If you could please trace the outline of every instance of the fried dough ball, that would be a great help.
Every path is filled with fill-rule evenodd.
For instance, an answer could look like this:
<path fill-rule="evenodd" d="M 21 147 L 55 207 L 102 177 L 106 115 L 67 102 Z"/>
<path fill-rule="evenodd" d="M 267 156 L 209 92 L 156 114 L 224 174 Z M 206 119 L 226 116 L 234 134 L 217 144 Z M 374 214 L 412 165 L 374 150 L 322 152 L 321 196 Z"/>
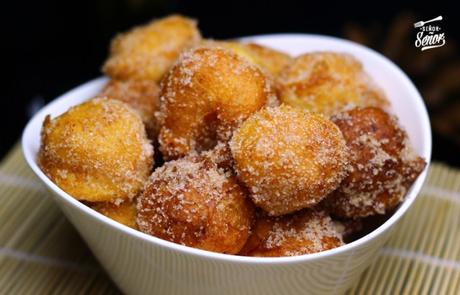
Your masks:
<path fill-rule="evenodd" d="M 344 138 L 337 126 L 321 115 L 308 112 L 288 106 L 284 105 L 280 107 L 263 109 L 250 117 L 235 132 L 230 142 L 231 151 L 233 156 L 238 177 L 250 189 L 250 195 L 254 203 L 266 211 L 269 215 L 276 216 L 293 212 L 297 210 L 314 206 L 336 188 L 345 176 L 347 159 L 347 150 Z"/>
<path fill-rule="evenodd" d="M 102 98 L 95 98 L 79 105 L 72 107 L 65 113 L 53 119 L 47 116 L 43 124 L 41 136 L 41 147 L 39 153 L 39 164 L 47 176 L 62 189 L 78 200 L 94 202 L 106 201 L 117 202 L 124 199 L 132 198 L 139 193 L 148 177 L 153 163 L 153 147 L 147 138 L 144 126 L 138 114 L 127 105 L 119 101 Z"/>
<path fill-rule="evenodd" d="M 234 41 L 209 41 L 209 40 L 204 43 L 210 46 L 220 46 L 224 48 L 228 49 L 251 62 L 266 71 L 274 77 L 275 77 L 280 73 L 282 69 L 292 62 L 293 58 L 289 55 L 280 51 L 254 43 L 245 43 Z"/>
<path fill-rule="evenodd" d="M 161 105 L 159 117 L 161 128 L 159 137 L 160 149 L 166 160 L 179 158 L 193 151 L 199 152 L 207 150 L 215 146 L 217 141 L 228 141 L 234 129 L 251 114 L 268 104 L 276 98 L 269 81 L 260 69 L 228 50 L 214 47 L 198 47 L 185 53 L 162 82 L 161 89 Z"/>
<path fill-rule="evenodd" d="M 135 79 L 159 81 L 166 72 L 172 65 L 182 51 L 192 46 L 201 39 L 200 33 L 197 28 L 195 21 L 178 15 L 175 15 L 159 19 L 142 26 L 139 26 L 125 33 L 120 34 L 113 39 L 110 50 L 110 55 L 103 67 L 103 71 L 109 76 L 115 79 Z"/>
<path fill-rule="evenodd" d="M 110 202 L 103 202 L 91 203 L 89 206 L 93 209 L 106 216 L 113 220 L 132 228 L 137 230 L 136 219 L 136 207 L 135 203 L 131 200 L 126 200 L 119 204 L 117 204 Z"/>
<path fill-rule="evenodd" d="M 248 256 L 269 257 L 292 256 L 308 254 L 319 252 L 338 247 L 344 244 L 342 236 L 336 229 L 336 227 L 329 216 L 324 211 L 310 210 L 304 210 L 294 214 L 277 217 L 271 217 L 261 214 L 257 218 L 251 234 L 247 242 L 239 254 Z"/>
<path fill-rule="evenodd" d="M 349 54 L 328 52 L 317 52 L 302 55 L 296 58 L 293 63 L 282 71 L 279 76 L 278 82 L 279 94 L 281 102 L 297 107 L 304 108 L 311 111 L 322 113 L 329 116 L 352 106 L 373 106 L 386 107 L 388 103 L 382 91 L 374 85 L 370 77 L 365 73 L 361 63 Z"/>
<path fill-rule="evenodd" d="M 160 102 L 159 97 L 159 87 L 156 82 L 149 80 L 134 80 L 111 80 L 106 86 L 100 94 L 100 96 L 104 96 L 113 99 L 119 100 L 126 103 L 138 112 L 146 128 L 149 138 L 154 139 L 158 136 L 159 128 L 155 115 L 155 112 L 159 110 L 159 106 Z"/>
<path fill-rule="evenodd" d="M 237 183 L 236 179 L 223 171 L 208 159 L 197 156 L 190 156 L 177 160 L 168 162 L 152 174 L 143 194 L 139 197 L 137 207 L 138 211 L 137 220 L 140 231 L 173 242 L 205 250 L 230 254 L 234 254 L 239 252 L 248 238 L 253 216 L 253 206 L 242 187 Z"/>
<path fill-rule="evenodd" d="M 349 175 L 344 179 L 339 188 L 326 199 L 325 204 L 333 214 L 340 217 L 364 217 L 377 214 L 384 214 L 395 207 L 403 200 L 409 186 L 413 183 L 424 168 L 426 162 L 414 153 L 411 147 L 406 134 L 398 125 L 396 119 L 381 109 L 372 107 L 351 109 L 332 118 L 339 127 L 345 138 L 351 154 Z"/>

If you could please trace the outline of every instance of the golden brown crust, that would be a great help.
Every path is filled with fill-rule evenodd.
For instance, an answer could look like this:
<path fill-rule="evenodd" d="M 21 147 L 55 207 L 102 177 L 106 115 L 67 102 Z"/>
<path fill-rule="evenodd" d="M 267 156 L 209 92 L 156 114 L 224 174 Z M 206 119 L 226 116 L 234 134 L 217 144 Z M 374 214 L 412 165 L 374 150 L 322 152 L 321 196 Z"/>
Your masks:
<path fill-rule="evenodd" d="M 344 53 L 324 52 L 315 52 L 302 55 L 296 58 L 293 63 L 282 71 L 278 78 L 278 83 L 279 97 L 282 102 L 297 107 L 304 108 L 311 111 L 322 113 L 329 116 L 348 108 L 355 106 L 372 106 L 387 107 L 389 103 L 380 89 L 374 85 L 371 79 L 364 71 L 361 63 L 352 56 Z"/>
<path fill-rule="evenodd" d="M 110 51 L 110 55 L 103 67 L 103 71 L 109 76 L 115 79 L 135 79 L 159 81 L 176 60 L 181 52 L 197 43 L 201 38 L 200 33 L 197 28 L 195 21 L 179 15 L 173 15 L 161 19 L 155 20 L 145 25 L 136 27 L 125 33 L 117 35 L 112 41 Z"/>
<path fill-rule="evenodd" d="M 113 220 L 132 228 L 137 230 L 136 219 L 136 207 L 135 203 L 131 200 L 126 200 L 121 203 L 117 204 L 110 202 L 105 202 L 89 203 L 89 206 L 93 209 L 106 216 Z"/>
<path fill-rule="evenodd" d="M 280 107 L 263 109 L 250 117 L 236 130 L 230 143 L 231 152 L 233 156 L 238 177 L 250 190 L 250 195 L 254 203 L 273 216 L 283 215 L 294 211 L 313 206 L 319 202 L 337 187 L 345 176 L 345 170 L 348 156 L 345 141 L 338 127 L 321 115 L 310 113 L 284 105 Z"/>
<path fill-rule="evenodd" d="M 119 101 L 102 98 L 96 98 L 71 108 L 65 113 L 53 119 L 48 116 L 43 123 L 41 138 L 41 147 L 39 153 L 39 162 L 40 166 L 47 176 L 62 189 L 77 199 L 94 202 L 99 201 L 109 201 L 113 202 L 134 197 L 139 193 L 150 172 L 153 162 L 153 148 L 147 138 L 143 124 L 138 114 L 127 105 Z"/>
<path fill-rule="evenodd" d="M 285 67 L 291 63 L 294 59 L 289 55 L 280 51 L 254 43 L 246 43 L 235 41 L 221 41 L 207 40 L 202 43 L 208 46 L 214 46 L 226 48 L 244 58 L 251 63 L 258 66 L 263 70 L 273 77 L 276 77 L 281 71 Z"/>
<path fill-rule="evenodd" d="M 292 62 L 293 58 L 289 55 L 283 52 L 275 50 L 272 48 L 267 47 L 257 44 L 251 43 L 247 43 L 249 44 L 245 44 L 255 59 L 257 64 L 266 69 L 275 77 L 287 66 Z"/>
<path fill-rule="evenodd" d="M 216 145 L 216 141 L 227 141 L 230 137 L 233 130 L 251 114 L 266 105 L 269 100 L 275 96 L 268 79 L 258 68 L 250 64 L 235 54 L 225 49 L 212 47 L 199 47 L 185 53 L 162 82 L 161 89 L 161 108 L 159 116 L 161 127 L 159 138 L 160 149 L 166 160 L 175 159 L 194 151 L 201 152 L 209 149 Z"/>
<path fill-rule="evenodd" d="M 156 141 L 159 130 L 158 123 L 154 114 L 159 110 L 160 101 L 159 96 L 159 87 L 156 82 L 149 80 L 110 80 L 109 82 L 98 96 L 107 97 L 111 99 L 119 100 L 126 103 L 139 113 L 144 124 L 149 138 Z"/>
<path fill-rule="evenodd" d="M 332 119 L 340 127 L 351 153 L 349 174 L 344 180 L 338 190 L 331 194 L 326 201 L 326 205 L 333 214 L 342 217 L 363 217 L 378 214 L 383 214 L 396 207 L 404 198 L 408 188 L 415 180 L 425 166 L 425 161 L 413 152 L 405 132 L 399 127 L 395 118 L 378 108 L 370 107 L 366 108 L 356 108 L 336 116 Z"/>
<path fill-rule="evenodd" d="M 257 218 L 250 237 L 245 245 L 239 254 L 247 256 L 271 257 L 292 256 L 308 254 L 319 252 L 338 247 L 344 244 L 342 239 L 342 235 L 337 231 L 335 226 L 330 217 L 324 211 L 310 210 L 304 210 L 297 213 L 280 217 L 270 217 L 263 214 L 258 214 Z"/>
<path fill-rule="evenodd" d="M 232 254 L 238 253 L 248 238 L 253 216 L 253 206 L 247 198 L 244 190 L 238 184 L 234 178 L 217 167 L 217 165 L 208 159 L 197 156 L 190 156 L 177 160 L 168 162 L 152 174 L 143 194 L 139 197 L 137 206 L 138 210 L 137 222 L 140 230 L 147 233 L 169 241 L 209 251 Z"/>

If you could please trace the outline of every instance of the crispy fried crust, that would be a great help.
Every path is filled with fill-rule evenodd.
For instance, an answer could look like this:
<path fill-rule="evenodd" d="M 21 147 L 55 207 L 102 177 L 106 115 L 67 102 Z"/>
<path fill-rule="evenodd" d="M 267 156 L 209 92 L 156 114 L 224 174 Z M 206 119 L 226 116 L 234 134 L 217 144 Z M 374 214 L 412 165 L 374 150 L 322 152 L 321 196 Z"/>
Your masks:
<path fill-rule="evenodd" d="M 97 98 L 71 108 L 65 113 L 53 119 L 48 116 L 43 123 L 41 138 L 41 147 L 39 153 L 39 164 L 44 172 L 62 189 L 77 199 L 94 202 L 99 201 L 114 201 L 132 198 L 139 193 L 150 172 L 153 162 L 153 149 L 148 139 L 142 122 L 138 114 L 127 105 L 119 101 L 102 98 Z"/>
<path fill-rule="evenodd" d="M 159 81 L 176 60 L 181 52 L 197 43 L 201 38 L 200 33 L 197 28 L 195 21 L 178 15 L 175 15 L 153 21 L 145 25 L 136 27 L 125 33 L 117 35 L 112 41 L 110 49 L 110 55 L 103 67 L 103 72 L 114 79 L 135 79 Z"/>
<path fill-rule="evenodd" d="M 279 107 L 263 109 L 253 115 L 236 130 L 230 143 L 231 152 L 234 158 L 238 178 L 249 188 L 251 197 L 254 203 L 273 216 L 282 215 L 313 206 L 319 202 L 337 187 L 345 176 L 346 166 L 348 156 L 345 141 L 338 127 L 326 118 L 318 114 L 309 113 L 286 105 Z"/>
<path fill-rule="evenodd" d="M 276 77 L 281 71 L 285 67 L 291 63 L 293 59 L 290 55 L 274 49 L 257 44 L 251 43 L 244 43 L 236 41 L 215 41 L 207 40 L 202 43 L 210 46 L 214 46 L 228 49 L 244 58 L 251 63 L 258 66 L 263 70 L 273 77 Z"/>
<path fill-rule="evenodd" d="M 364 71 L 361 63 L 352 56 L 344 53 L 322 52 L 315 52 L 302 55 L 296 58 L 293 63 L 282 71 L 278 78 L 278 83 L 279 97 L 282 102 L 297 107 L 324 114 L 329 116 L 348 108 L 355 106 L 373 106 L 386 107 L 389 105 L 382 91 L 376 86 L 375 86 L 370 78 Z"/>
<path fill-rule="evenodd" d="M 90 203 L 89 206 L 93 209 L 106 216 L 118 222 L 134 229 L 137 229 L 136 220 L 136 207 L 135 203 L 131 200 L 125 200 L 121 204 L 117 204 L 110 202 L 104 202 Z"/>
<path fill-rule="evenodd" d="M 366 108 L 356 108 L 333 117 L 333 121 L 340 127 L 351 153 L 349 174 L 344 180 L 340 186 L 325 202 L 333 214 L 342 217 L 363 217 L 378 214 L 383 214 L 396 207 L 404 198 L 408 188 L 416 179 L 426 165 L 425 161 L 414 153 L 411 147 L 406 134 L 397 123 L 396 119 L 381 109 L 372 107 Z"/>
<path fill-rule="evenodd" d="M 162 82 L 161 89 L 161 108 L 159 116 L 161 128 L 159 138 L 161 152 L 167 160 L 179 158 L 193 151 L 201 152 L 209 149 L 216 145 L 217 140 L 228 141 L 234 129 L 251 114 L 266 105 L 275 95 L 271 88 L 271 84 L 261 70 L 228 50 L 212 47 L 199 47 L 185 53 Z"/>
<path fill-rule="evenodd" d="M 327 250 L 343 245 L 342 235 L 336 230 L 336 227 L 329 216 L 324 211 L 310 210 L 304 210 L 297 213 L 280 217 L 270 217 L 263 214 L 258 214 L 257 218 L 250 237 L 245 245 L 239 254 L 247 256 L 272 257 L 303 255 Z"/>
<path fill-rule="evenodd" d="M 132 80 L 111 80 L 99 95 L 118 100 L 126 103 L 139 113 L 144 124 L 149 138 L 156 141 L 159 130 L 159 126 L 154 113 L 159 110 L 160 101 L 159 96 L 159 87 L 156 82 L 149 80 Z"/>
<path fill-rule="evenodd" d="M 239 252 L 248 238 L 253 216 L 253 206 L 247 197 L 243 188 L 236 182 L 235 178 L 220 170 L 216 164 L 207 159 L 195 155 L 177 160 L 168 162 L 152 174 L 143 194 L 139 197 L 137 206 L 138 210 L 137 221 L 140 230 L 147 233 L 169 241 L 201 249 L 222 253 L 235 254 Z"/>

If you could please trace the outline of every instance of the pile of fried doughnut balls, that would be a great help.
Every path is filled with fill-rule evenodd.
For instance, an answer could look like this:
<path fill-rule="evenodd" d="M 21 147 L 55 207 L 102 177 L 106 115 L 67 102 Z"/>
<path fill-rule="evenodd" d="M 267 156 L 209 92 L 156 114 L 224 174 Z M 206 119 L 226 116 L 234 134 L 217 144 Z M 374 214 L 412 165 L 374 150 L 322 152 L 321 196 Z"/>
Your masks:
<path fill-rule="evenodd" d="M 111 219 L 150 235 L 172 242 L 200 249 L 228 254 L 269 257 L 301 255 L 322 251 L 343 245 L 348 235 L 358 230 L 360 222 L 371 216 L 389 214 L 403 201 L 407 191 L 426 165 L 424 160 L 415 154 L 405 133 L 394 116 L 388 113 L 390 106 L 383 92 L 365 72 L 361 63 L 351 55 L 338 52 L 311 52 L 295 57 L 257 44 L 202 39 L 194 20 L 177 15 L 153 21 L 116 36 L 111 43 L 110 54 L 102 69 L 110 80 L 98 95 L 54 118 L 47 116 L 43 124 L 38 159 L 41 168 L 52 181 L 71 196 Z"/>

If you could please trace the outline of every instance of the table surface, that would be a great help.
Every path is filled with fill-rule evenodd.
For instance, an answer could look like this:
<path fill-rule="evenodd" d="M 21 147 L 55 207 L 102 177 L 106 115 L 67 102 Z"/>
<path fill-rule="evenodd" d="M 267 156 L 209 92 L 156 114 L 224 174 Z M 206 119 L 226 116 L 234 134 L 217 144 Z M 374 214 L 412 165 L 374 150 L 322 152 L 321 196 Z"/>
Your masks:
<path fill-rule="evenodd" d="M 50 197 L 46 189 L 28 168 L 22 156 L 19 144 L 8 153 L 0 165 L 0 256 L 0 294 L 116 294 L 120 292 L 101 267 L 76 231 L 63 215 Z M 430 168 L 428 177 L 420 196 L 400 224 L 391 239 L 373 263 L 348 293 L 357 294 L 460 294 L 460 171 L 435 162 Z"/>

